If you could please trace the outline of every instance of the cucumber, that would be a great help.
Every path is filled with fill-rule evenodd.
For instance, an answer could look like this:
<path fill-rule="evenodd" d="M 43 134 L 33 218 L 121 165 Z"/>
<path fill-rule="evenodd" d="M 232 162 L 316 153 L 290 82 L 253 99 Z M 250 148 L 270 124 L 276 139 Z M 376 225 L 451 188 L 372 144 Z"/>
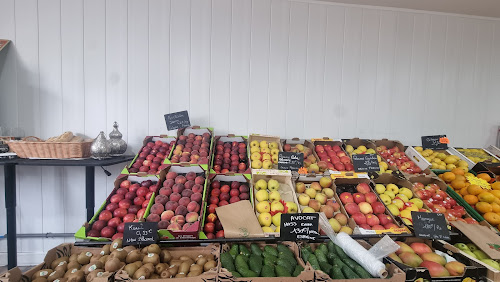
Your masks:
<path fill-rule="evenodd" d="M 242 277 L 241 274 L 236 271 L 233 271 L 231 272 L 233 276 L 237 278 L 241 278 Z"/>
<path fill-rule="evenodd" d="M 355 279 L 360 278 L 353 270 L 348 267 L 349 266 L 344 265 L 343 267 L 342 265 L 342 271 L 346 279 Z"/>
<path fill-rule="evenodd" d="M 337 258 L 335 259 L 334 260 L 334 264 L 340 268 L 344 266 L 347 266 L 341 259 Z"/>
<path fill-rule="evenodd" d="M 353 270 L 357 266 L 361 266 L 358 263 L 353 260 L 349 258 L 346 258 L 342 260 L 347 266 Z"/>
<path fill-rule="evenodd" d="M 319 245 L 317 249 L 318 249 L 326 256 L 328 253 L 328 249 L 326 245 L 326 244 L 323 243 Z"/>
<path fill-rule="evenodd" d="M 318 261 L 318 262 L 322 262 L 327 263 L 327 258 L 325 254 L 319 249 L 316 249 L 314 253 Z"/>
<path fill-rule="evenodd" d="M 309 255 L 308 260 L 307 260 L 315 270 L 320 270 L 319 262 L 318 261 L 315 255 L 314 254 L 310 254 L 312 255 Z"/>
<path fill-rule="evenodd" d="M 336 245 L 335 247 L 335 251 L 336 253 L 342 260 L 346 258 L 349 258 L 343 250 L 343 249 Z"/>
<path fill-rule="evenodd" d="M 323 272 L 327 273 L 327 274 L 331 272 L 332 267 L 333 266 L 325 262 L 319 262 L 320 267 Z"/>
<path fill-rule="evenodd" d="M 248 257 L 252 254 L 251 253 L 245 245 L 240 245 L 239 248 L 239 254 L 243 255 L 247 257 Z"/>
<path fill-rule="evenodd" d="M 264 252 L 266 252 L 273 255 L 277 257 L 278 255 L 278 250 L 275 248 L 271 246 L 268 245 L 264 247 Z"/>
<path fill-rule="evenodd" d="M 329 254 L 330 253 L 335 253 L 336 255 L 335 247 L 336 245 L 332 242 L 334 241 L 329 240 L 331 241 L 328 241 L 327 246 Z"/>
<path fill-rule="evenodd" d="M 284 256 L 280 258 L 277 259 L 282 259 L 287 261 L 292 267 L 293 270 L 296 267 L 297 263 L 296 259 L 293 257 L 288 256 Z"/>
<path fill-rule="evenodd" d="M 289 254 L 293 256 L 293 254 L 291 250 L 286 246 L 282 244 L 278 244 L 277 247 L 277 249 L 280 254 L 282 253 Z"/>
<path fill-rule="evenodd" d="M 261 276 L 264 277 L 276 277 L 276 276 L 275 272 L 272 266 L 265 264 L 267 265 L 264 265 L 261 272 Z"/>
<path fill-rule="evenodd" d="M 233 259 L 237 258 L 236 257 L 239 253 L 239 248 L 238 244 L 233 244 L 230 249 L 229 252 Z"/>
<path fill-rule="evenodd" d="M 229 252 L 225 252 L 220 255 L 220 260 L 223 268 L 225 268 L 229 271 L 231 272 L 235 271 L 234 261 L 230 253 Z"/>
<path fill-rule="evenodd" d="M 310 249 L 306 248 L 302 248 L 301 251 L 301 255 L 303 260 L 306 261 L 307 261 L 310 254 L 312 254 L 312 250 L 311 252 Z"/>
<path fill-rule="evenodd" d="M 333 279 L 345 279 L 345 277 L 342 272 L 341 269 L 342 268 L 337 267 L 333 267 L 331 271 L 330 276 Z"/>
<path fill-rule="evenodd" d="M 293 271 L 292 276 L 296 277 L 305 269 L 302 266 L 298 265 L 295 268 L 294 273 Z"/>
<path fill-rule="evenodd" d="M 277 265 L 275 268 L 276 275 L 279 277 L 291 277 L 291 273 L 286 269 L 282 266 L 281 265 Z"/>
<path fill-rule="evenodd" d="M 263 264 L 263 259 L 262 257 L 255 254 L 252 254 L 249 259 L 248 265 L 250 269 L 251 270 L 257 273 L 257 276 L 259 276 L 261 272 Z"/>
<path fill-rule="evenodd" d="M 366 271 L 363 267 L 358 265 L 353 270 L 361 277 L 359 278 L 365 279 L 372 278 L 372 277 L 369 272 Z"/>
<path fill-rule="evenodd" d="M 256 244 L 252 243 L 250 246 L 251 252 L 256 255 L 261 256 L 262 256 L 262 251 Z"/>
<path fill-rule="evenodd" d="M 335 254 L 336 253 L 330 252 L 327 255 L 327 259 L 330 264 L 333 264 L 334 259 L 339 257 Z"/>

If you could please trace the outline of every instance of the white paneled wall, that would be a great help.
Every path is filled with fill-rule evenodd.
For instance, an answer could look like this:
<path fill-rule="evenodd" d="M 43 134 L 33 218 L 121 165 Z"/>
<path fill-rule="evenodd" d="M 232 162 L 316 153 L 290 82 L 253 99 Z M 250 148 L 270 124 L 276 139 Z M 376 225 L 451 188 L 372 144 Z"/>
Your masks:
<path fill-rule="evenodd" d="M 484 146 L 494 143 L 500 116 L 500 20 L 493 19 L 296 0 L 63 0 L 0 0 L 0 38 L 11 39 L 13 44 L 0 55 L 0 126 L 22 127 L 26 134 L 45 138 L 69 130 L 95 137 L 100 130 L 111 132 L 113 121 L 117 120 L 132 152 L 137 152 L 144 135 L 166 133 L 163 114 L 188 109 L 193 124 L 213 126 L 218 134 L 271 133 L 283 137 L 390 138 L 399 139 L 407 144 L 418 144 L 421 135 L 446 133 L 456 146 Z M 20 167 L 18 171 L 18 231 L 23 233 L 74 232 L 84 222 L 84 173 L 82 168 L 52 168 Z M 64 240 L 58 239 L 19 240 L 19 264 L 32 264 L 40 262 L 45 251 Z M 100 203 L 111 190 L 113 180 L 123 165 L 110 167 L 113 177 L 105 177 L 101 171 L 96 171 L 96 202 Z M 0 238 L 0 264 L 6 264 L 6 241 Z M 3 211 L 0 215 L 0 234 L 5 234 L 5 219 Z M 5 192 L 0 182 L 0 196 Z M 0 200 L 0 211 L 5 203 Z"/>

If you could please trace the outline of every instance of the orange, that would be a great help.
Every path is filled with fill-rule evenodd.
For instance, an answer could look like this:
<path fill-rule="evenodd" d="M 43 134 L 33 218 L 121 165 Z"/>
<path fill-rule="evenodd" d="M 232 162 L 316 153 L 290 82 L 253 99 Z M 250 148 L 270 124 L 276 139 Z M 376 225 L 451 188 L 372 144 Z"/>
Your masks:
<path fill-rule="evenodd" d="M 491 203 L 495 201 L 496 197 L 492 194 L 488 192 L 483 192 L 478 195 L 478 197 L 479 201 L 484 202 Z"/>
<path fill-rule="evenodd" d="M 500 198 L 500 190 L 490 190 L 489 193 L 493 194 L 495 197 Z"/>
<path fill-rule="evenodd" d="M 491 188 L 494 190 L 500 190 L 500 182 L 495 182 L 491 184 Z"/>
<path fill-rule="evenodd" d="M 492 212 L 493 209 L 492 208 L 491 204 L 484 202 L 478 202 L 475 206 L 476 210 L 484 214 L 485 213 Z"/>
<path fill-rule="evenodd" d="M 478 198 L 474 195 L 466 195 L 463 197 L 466 202 L 471 205 L 475 205 L 478 201 Z"/>
<path fill-rule="evenodd" d="M 493 212 L 488 212 L 483 215 L 483 216 L 486 221 L 493 225 L 497 225 L 500 224 L 500 215 L 497 214 Z"/>
<path fill-rule="evenodd" d="M 483 179 L 488 182 L 492 181 L 491 180 L 491 178 L 488 174 L 484 173 L 481 173 L 477 175 L 478 178 Z"/>
<path fill-rule="evenodd" d="M 459 190 L 465 187 L 465 182 L 460 180 L 454 179 L 456 180 L 453 180 L 450 184 L 455 190 Z"/>
<path fill-rule="evenodd" d="M 456 175 L 456 176 L 455 180 L 464 181 L 462 182 L 467 182 L 466 178 L 464 177 L 466 176 L 460 175 Z"/>
<path fill-rule="evenodd" d="M 496 213 L 500 213 L 500 205 L 496 203 L 492 203 L 491 205 L 492 207 L 492 211 Z"/>
<path fill-rule="evenodd" d="M 473 195 L 477 195 L 481 193 L 482 191 L 483 193 L 483 189 L 480 186 L 476 185 L 469 185 L 469 187 L 467 189 L 468 193 Z"/>
<path fill-rule="evenodd" d="M 456 175 L 456 176 L 461 175 L 462 177 L 465 173 L 465 171 L 463 169 L 459 168 L 455 168 L 450 171 Z"/>
<path fill-rule="evenodd" d="M 466 187 L 464 189 L 463 187 L 460 191 L 460 193 L 462 196 L 469 195 L 469 194 Z"/>
<path fill-rule="evenodd" d="M 445 172 L 443 175 L 443 180 L 448 183 L 452 181 L 456 178 L 455 174 L 451 172 Z"/>

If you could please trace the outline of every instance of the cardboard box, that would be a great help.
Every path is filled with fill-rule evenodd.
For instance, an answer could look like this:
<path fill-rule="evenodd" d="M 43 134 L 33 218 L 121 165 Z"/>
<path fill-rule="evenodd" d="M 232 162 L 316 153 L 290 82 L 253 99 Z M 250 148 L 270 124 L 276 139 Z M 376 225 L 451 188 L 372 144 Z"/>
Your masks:
<path fill-rule="evenodd" d="M 352 159 L 345 149 L 345 144 L 340 140 L 333 140 L 327 137 L 322 138 L 324 139 L 313 139 L 312 138 L 314 147 L 316 148 L 317 145 L 329 145 L 333 147 L 334 146 L 340 146 L 340 147 L 347 157 L 349 157 L 352 165 Z M 337 171 L 337 169 L 334 169 L 334 167 L 329 166 L 329 170 L 332 171 Z M 354 172 L 354 168 L 352 171 L 345 171 L 348 172 Z M 320 159 L 316 152 L 315 152 L 318 157 L 318 159 Z"/>
<path fill-rule="evenodd" d="M 244 142 L 246 145 L 246 151 L 245 156 L 246 154 L 246 160 L 245 162 L 247 169 L 244 171 L 240 173 L 245 174 L 250 178 L 251 178 L 251 173 L 250 152 L 249 148 L 248 137 L 246 136 L 236 136 L 233 134 L 229 134 L 226 136 L 217 136 L 214 138 L 214 142 L 211 160 L 210 173 L 211 174 L 224 174 L 222 173 L 218 173 L 214 170 L 215 158 L 217 149 L 217 145 L 219 141 L 224 143 L 229 142 Z M 237 173 L 235 172 L 229 172 L 230 175 Z"/>
<path fill-rule="evenodd" d="M 295 242 L 284 241 L 280 243 L 289 248 L 294 254 L 298 264 L 305 268 L 297 277 L 246 277 L 238 278 L 233 276 L 231 272 L 226 269 L 221 267 L 218 276 L 217 280 L 222 282 L 227 281 L 246 281 L 265 282 L 269 281 L 274 282 L 283 282 L 294 281 L 298 282 L 307 281 L 315 281 L 315 277 L 314 272 L 310 267 L 308 268 L 300 257 L 299 252 L 299 248 Z M 221 253 L 226 252 L 230 250 L 231 246 L 230 244 L 223 244 L 221 249 Z M 262 249 L 267 245 L 276 247 L 276 244 L 267 244 L 264 242 L 254 242 Z M 246 242 L 242 243 L 250 249 L 250 243 Z"/>
<path fill-rule="evenodd" d="M 202 230 L 204 217 L 204 210 L 205 210 L 203 206 L 206 201 L 207 180 L 208 176 L 206 170 L 202 169 L 202 167 L 197 165 L 194 166 L 190 165 L 184 164 L 182 165 L 170 165 L 163 171 L 165 175 L 171 172 L 175 172 L 179 175 L 184 175 L 190 172 L 195 172 L 197 176 L 202 176 L 205 178 L 205 182 L 203 186 L 202 200 L 200 206 L 200 213 L 197 221 L 192 224 L 187 230 L 177 231 L 173 231 L 165 229 L 159 229 L 158 232 L 159 239 L 199 239 L 199 232 Z"/>
<path fill-rule="evenodd" d="M 376 282 L 374 281 L 381 282 L 405 282 L 406 274 L 398 267 L 390 261 L 384 258 L 384 262 L 386 265 L 386 269 L 388 273 L 388 277 L 384 279 L 380 278 L 360 279 L 336 279 L 332 280 L 329 275 L 320 270 L 314 270 L 316 275 L 315 281 L 328 281 L 351 282 Z M 370 244 L 363 240 L 355 240 L 363 247 L 368 250 L 372 247 Z M 311 249 L 315 250 L 319 243 L 310 243 Z M 305 264 L 310 267 L 309 263 Z"/>
<path fill-rule="evenodd" d="M 426 160 L 416 149 L 411 146 L 408 146 L 405 151 L 406 155 L 423 171 L 427 170 L 425 169 L 430 169 L 431 163 Z"/>
<path fill-rule="evenodd" d="M 164 164 L 165 160 L 166 160 L 170 158 L 175 146 L 176 137 L 172 136 L 162 135 L 158 135 L 160 136 L 146 136 L 144 140 L 143 141 L 143 145 L 132 161 L 123 169 L 121 173 L 124 174 L 132 174 L 147 175 L 147 173 L 145 172 L 130 172 L 130 170 L 142 151 L 143 148 L 150 142 L 154 142 L 159 140 L 163 142 L 163 143 L 167 143 L 171 146 L 166 154 L 165 158 L 163 159 L 161 163 L 162 165 L 158 168 L 158 172 L 155 174 L 159 174 L 161 170 L 165 168 L 167 166 Z M 172 145 L 170 143 L 174 142 Z"/>
<path fill-rule="evenodd" d="M 395 166 L 390 164 L 387 159 L 382 156 L 380 152 L 376 152 L 383 158 L 386 163 L 387 161 L 389 165 L 389 169 L 394 170 L 394 169 L 399 170 L 404 174 L 409 176 L 414 175 L 422 174 L 429 175 L 432 173 L 428 167 L 428 162 L 420 156 L 416 150 L 412 147 L 408 147 L 410 155 L 407 157 L 417 166 L 422 170 L 420 173 L 414 172 L 416 173 L 410 173 L 406 170 L 404 171 Z M 406 155 L 405 146 L 401 142 L 396 140 L 381 139 L 373 141 L 377 147 L 381 146 L 385 146 L 389 149 L 396 147 L 398 148 L 400 152 L 404 152 Z M 416 158 L 420 161 L 419 163 L 415 162 Z M 427 168 L 423 169 L 424 166 L 427 166 Z"/>
<path fill-rule="evenodd" d="M 140 183 L 143 181 L 151 180 L 155 183 L 161 184 L 165 178 L 166 173 L 162 170 L 159 175 L 150 175 L 146 176 L 134 175 L 120 174 L 117 178 L 114 183 L 114 187 L 115 187 L 89 222 L 85 222 L 81 228 L 75 233 L 75 238 L 82 239 L 86 239 L 98 241 L 111 241 L 111 238 L 95 237 L 87 237 L 87 231 L 91 229 L 92 224 L 99 219 L 99 215 L 105 208 L 110 201 L 111 197 L 115 194 L 117 190 L 120 186 L 121 182 L 128 180 L 134 183 Z M 141 220 L 145 220 L 149 213 L 150 209 L 154 202 L 155 193 L 154 192 L 150 199 L 147 207 L 143 217 Z M 158 185 L 158 190 L 160 188 Z"/>
<path fill-rule="evenodd" d="M 45 269 L 51 269 L 51 265 L 53 261 L 61 257 L 67 256 L 71 256 L 73 254 L 79 254 L 82 252 L 89 252 L 93 255 L 99 255 L 101 251 L 101 248 L 79 247 L 69 243 L 64 243 L 53 248 L 48 251 L 45 257 L 43 262 L 35 266 L 23 273 L 21 271 L 18 267 L 16 267 L 1 275 L 0 276 L 0 281 L 5 282 L 12 282 L 31 281 L 32 276 L 39 271 Z M 113 277 L 114 273 L 104 272 L 100 275 L 102 276 L 97 277 L 92 280 L 94 282 L 104 282 L 113 281 Z"/>
<path fill-rule="evenodd" d="M 429 246 L 434 251 L 439 251 L 466 265 L 465 272 L 463 276 L 434 277 L 432 279 L 427 268 L 421 267 L 412 267 L 395 261 L 388 256 L 387 259 L 406 272 L 406 281 L 415 281 L 420 278 L 424 281 L 435 281 L 458 282 L 465 281 L 466 278 L 470 278 L 474 281 L 484 281 L 486 278 L 486 268 L 481 266 L 477 265 L 467 257 L 461 254 L 460 250 L 450 245 L 446 246 L 438 241 L 429 240 L 412 237 L 399 240 L 409 245 L 414 242 L 423 243 Z M 369 242 L 373 244 L 377 242 L 380 239 L 370 239 Z"/>
<path fill-rule="evenodd" d="M 341 213 L 345 215 L 348 219 L 347 226 L 354 230 L 356 226 L 356 224 L 353 219 L 349 217 L 339 199 L 337 194 L 335 192 L 334 186 L 332 180 L 332 185 L 331 189 L 333 190 L 333 198 L 327 200 L 332 200 L 338 203 L 339 203 L 340 207 L 339 211 L 334 212 L 334 215 Z M 306 189 L 310 187 L 311 183 L 315 182 L 319 182 L 322 176 L 310 176 L 300 175 L 296 181 L 293 181 L 294 188 L 298 182 L 302 182 L 306 185 Z M 298 197 L 303 193 L 297 193 L 297 191 L 295 191 L 297 197 L 297 201 L 299 204 L 299 208 L 301 212 L 306 206 L 300 205 L 300 202 L 298 202 Z M 320 226 L 320 231 L 323 235 L 323 233 Z"/>
<path fill-rule="evenodd" d="M 213 128 L 207 127 L 192 126 L 192 127 L 178 129 L 177 136 L 176 147 L 179 143 L 179 136 L 184 135 L 182 136 L 187 136 L 191 133 L 197 135 L 201 135 L 205 133 L 210 133 L 210 146 L 207 153 L 208 153 L 206 162 L 201 163 L 197 164 L 185 163 L 176 163 L 172 162 L 173 152 L 169 158 L 165 159 L 164 164 L 180 164 L 194 166 L 200 166 L 203 170 L 208 171 L 210 162 L 214 144 L 214 136 Z"/>
<path fill-rule="evenodd" d="M 254 140 L 260 143 L 262 141 L 267 141 L 268 143 L 275 142 L 278 144 L 278 148 L 280 152 L 283 152 L 283 148 L 281 144 L 279 136 L 264 135 L 256 134 L 251 134 L 248 139 L 249 148 L 249 155 L 251 155 L 250 148 L 251 150 L 251 144 Z M 277 163 L 273 163 L 273 169 L 278 169 L 278 167 Z M 254 168 L 252 168 L 252 174 L 254 174 Z"/>
<path fill-rule="evenodd" d="M 208 271 L 202 273 L 201 275 L 193 277 L 178 278 L 158 279 L 145 279 L 149 282 L 178 281 L 176 282 L 196 282 L 217 281 L 217 276 L 220 269 L 220 244 L 208 244 L 207 246 L 203 246 L 189 247 L 185 246 L 183 247 L 161 248 L 169 251 L 173 258 L 178 258 L 181 256 L 188 256 L 194 259 L 201 255 L 205 255 L 210 254 L 214 255 L 217 266 Z M 120 281 L 124 282 L 126 281 L 133 282 L 145 281 L 143 280 L 134 280 L 128 276 L 127 272 L 120 270 L 114 275 L 114 281 Z"/>
<path fill-rule="evenodd" d="M 256 191 L 255 184 L 258 180 L 263 179 L 267 182 L 271 179 L 274 179 L 278 181 L 280 185 L 279 191 L 281 196 L 281 200 L 285 202 L 292 202 L 296 204 L 298 209 L 299 206 L 290 174 L 279 174 L 277 173 L 273 175 L 253 174 L 251 180 L 254 199 Z M 264 235 L 267 236 L 272 235 L 279 238 L 279 233 L 275 232 L 264 232 Z M 255 198 L 253 201 L 254 205 L 254 210 L 257 217 L 261 214 L 255 209 L 258 204 L 258 202 Z M 272 224 L 271 227 L 273 230 L 277 227 Z M 300 210 L 297 211 L 300 212 Z"/>
<path fill-rule="evenodd" d="M 232 175 L 228 174 L 225 175 L 221 174 L 209 174 L 208 181 L 206 187 L 206 193 L 205 200 L 203 206 L 205 217 L 204 215 L 202 226 L 206 225 L 205 224 L 206 218 L 209 214 L 207 209 L 210 204 L 209 201 L 211 194 L 212 187 L 211 185 L 213 181 L 218 181 L 221 183 L 221 187 L 224 185 L 231 185 L 231 182 L 235 181 L 241 183 L 246 184 L 249 189 L 249 200 L 252 206 L 254 205 L 253 198 L 253 189 L 251 181 L 247 174 L 236 174 Z M 200 239 L 208 239 L 204 231 L 200 231 Z"/>
<path fill-rule="evenodd" d="M 361 183 L 365 183 L 369 185 L 373 193 L 377 196 L 377 200 L 383 203 L 380 199 L 375 190 L 373 182 L 368 179 L 356 179 L 342 178 L 338 178 L 334 180 L 335 193 L 340 196 L 342 192 L 349 191 L 355 191 L 356 186 Z M 395 218 L 389 211 L 384 204 L 385 212 L 399 228 L 380 230 L 366 230 L 356 225 L 353 234 L 365 234 L 369 235 L 380 234 L 403 234 L 410 233 L 409 229 L 403 224 L 399 218 Z M 345 209 L 344 204 L 339 200 L 341 207 Z M 348 215 L 349 219 L 351 217 Z"/>
<path fill-rule="evenodd" d="M 319 162 L 320 160 L 315 151 L 315 148 L 313 143 L 309 140 L 296 138 L 291 138 L 293 139 L 282 139 L 281 142 L 283 149 L 285 150 L 286 145 L 289 145 L 294 146 L 300 144 L 304 146 L 305 148 L 309 148 L 311 151 L 311 155 L 310 153 L 309 158 L 314 158 L 313 161 L 315 163 Z M 323 172 L 319 173 L 316 173 L 316 175 L 323 175 Z M 307 158 L 304 154 L 304 161 Z"/>

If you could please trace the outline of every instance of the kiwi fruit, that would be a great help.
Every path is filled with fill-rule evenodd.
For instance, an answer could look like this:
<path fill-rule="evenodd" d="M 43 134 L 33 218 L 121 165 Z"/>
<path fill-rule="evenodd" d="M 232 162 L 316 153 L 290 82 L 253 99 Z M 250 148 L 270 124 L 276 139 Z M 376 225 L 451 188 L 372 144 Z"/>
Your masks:
<path fill-rule="evenodd" d="M 152 273 L 149 278 L 150 279 L 159 279 L 160 277 L 158 274 L 154 273 Z"/>
<path fill-rule="evenodd" d="M 48 277 L 53 271 L 52 269 L 42 269 L 33 274 L 32 279 L 33 280 L 40 277 L 40 278 L 44 278 L 47 279 Z"/>
<path fill-rule="evenodd" d="M 170 275 L 173 277 L 174 276 L 178 273 L 179 265 L 171 265 L 169 268 Z"/>
<path fill-rule="evenodd" d="M 62 270 L 58 270 L 53 272 L 47 277 L 47 281 L 50 282 L 51 282 L 59 278 L 61 278 L 64 276 L 65 272 Z"/>
<path fill-rule="evenodd" d="M 75 271 L 77 272 L 72 273 L 65 278 L 67 278 L 67 282 L 83 282 L 85 279 L 85 275 L 83 271 L 81 270 Z"/>
<path fill-rule="evenodd" d="M 73 254 L 69 257 L 68 261 L 70 262 L 75 261 L 77 261 L 78 254 Z"/>
<path fill-rule="evenodd" d="M 138 265 L 137 266 L 137 268 L 139 268 L 143 266 L 143 265 L 142 261 L 137 261 L 132 264 Z"/>
<path fill-rule="evenodd" d="M 158 265 L 156 264 L 160 263 L 160 258 L 158 254 L 154 253 L 149 253 L 145 256 L 144 257 L 142 261 L 144 263 L 142 264 L 151 263 L 154 265 Z"/>
<path fill-rule="evenodd" d="M 99 277 L 103 275 L 105 273 L 103 269 L 97 269 L 89 273 L 86 277 L 86 281 L 89 282 L 93 280 L 94 278 Z"/>
<path fill-rule="evenodd" d="M 109 257 L 109 255 L 105 255 L 103 256 L 98 260 L 100 261 L 104 264 L 105 264 Z"/>
<path fill-rule="evenodd" d="M 196 271 L 200 271 L 200 273 L 203 272 L 203 266 L 198 264 L 194 264 L 190 266 L 189 272 Z"/>
<path fill-rule="evenodd" d="M 109 255 L 111 253 L 110 250 L 110 245 L 104 245 L 102 248 L 101 253 L 100 251 L 100 255 L 104 256 L 105 255 Z"/>
<path fill-rule="evenodd" d="M 161 262 L 166 263 L 170 263 L 170 261 L 172 258 L 172 256 L 168 250 L 161 250 L 160 255 L 159 253 Z"/>
<path fill-rule="evenodd" d="M 117 258 L 113 257 L 115 258 L 110 258 L 105 264 L 104 268 L 106 272 L 114 272 L 118 270 L 121 266 L 121 261 Z"/>
<path fill-rule="evenodd" d="M 198 257 L 196 260 L 196 264 L 199 265 L 203 266 L 208 260 L 205 257 L 201 256 L 202 257 Z"/>
<path fill-rule="evenodd" d="M 66 257 L 61 257 L 55 260 L 51 263 L 51 268 L 54 269 L 58 266 L 69 262 L 69 257 L 65 256 Z"/>
<path fill-rule="evenodd" d="M 78 271 L 79 271 L 80 267 L 79 265 L 79 268 L 68 268 L 68 269 L 65 274 L 64 277 L 65 278 L 66 278 L 70 275 Z"/>
<path fill-rule="evenodd" d="M 54 282 L 67 282 L 67 278 L 62 277 L 64 278 L 59 278 L 53 281 Z"/>
<path fill-rule="evenodd" d="M 95 271 L 97 269 L 103 269 L 105 264 L 100 261 L 96 261 L 96 262 L 88 264 L 86 268 L 82 270 L 84 270 L 85 274 L 89 274 L 91 272 Z"/>
<path fill-rule="evenodd" d="M 198 276 L 202 274 L 202 271 L 201 270 L 197 270 L 195 271 L 190 271 L 187 276 L 188 277 L 194 277 Z"/>
<path fill-rule="evenodd" d="M 174 265 L 179 266 L 180 266 L 180 265 L 183 261 L 175 259 L 176 260 L 171 260 L 170 262 L 170 266 Z"/>
<path fill-rule="evenodd" d="M 146 256 L 148 253 L 148 247 L 145 247 L 141 249 L 141 253 L 145 254 Z"/>
<path fill-rule="evenodd" d="M 147 268 L 150 273 L 153 273 L 155 270 L 154 265 L 151 263 L 146 263 L 142 265 L 144 266 L 143 267 Z"/>
<path fill-rule="evenodd" d="M 162 279 L 171 278 L 172 276 L 171 272 L 167 269 L 168 270 L 164 270 L 160 275 L 160 276 Z"/>
<path fill-rule="evenodd" d="M 215 261 L 214 260 L 210 260 L 206 263 L 205 263 L 203 267 L 204 271 L 209 271 L 211 269 L 216 267 L 217 265 Z"/>
<path fill-rule="evenodd" d="M 189 271 L 191 265 L 188 261 L 184 261 L 184 263 L 183 261 L 179 267 L 178 272 L 179 273 L 183 273 L 187 274 Z"/>
<path fill-rule="evenodd" d="M 42 277 L 39 277 L 33 280 L 31 281 L 34 282 L 47 282 L 47 279 Z"/>
<path fill-rule="evenodd" d="M 123 262 L 124 262 L 127 256 L 127 252 L 121 248 L 115 250 L 111 253 L 109 258 L 116 258 Z"/>
<path fill-rule="evenodd" d="M 188 276 L 184 273 L 177 273 L 179 274 L 175 275 L 175 278 L 184 278 Z"/>
<path fill-rule="evenodd" d="M 81 265 L 76 261 L 70 261 L 67 265 L 67 270 L 74 269 L 74 268 L 79 269 L 81 268 Z"/>
<path fill-rule="evenodd" d="M 133 246 L 126 246 L 122 248 L 128 253 L 132 252 L 130 251 L 138 250 Z"/>
<path fill-rule="evenodd" d="M 77 262 L 82 265 L 84 265 L 90 263 L 90 260 L 93 255 L 91 252 L 86 252 L 84 251 L 80 253 L 77 258 Z"/>
<path fill-rule="evenodd" d="M 61 271 L 65 272 L 67 271 L 68 263 L 66 262 L 61 262 L 59 265 L 54 268 L 54 271 L 63 270 Z"/>
<path fill-rule="evenodd" d="M 148 254 L 149 253 L 151 253 L 160 254 L 161 250 L 159 246 L 160 245 L 154 244 L 152 244 L 147 247 Z"/>
<path fill-rule="evenodd" d="M 131 263 L 126 265 L 125 264 L 124 271 L 126 271 L 129 276 L 130 277 L 134 276 L 133 275 L 139 268 L 135 263 Z"/>
<path fill-rule="evenodd" d="M 138 250 L 134 250 L 130 252 L 129 252 L 126 257 L 126 263 L 132 263 L 136 261 L 142 261 L 143 257 L 143 254 Z"/>
<path fill-rule="evenodd" d="M 90 263 L 92 263 L 96 261 L 99 261 L 102 256 L 103 255 L 98 254 L 97 255 L 93 255 L 90 260 Z"/>
<path fill-rule="evenodd" d="M 209 261 L 211 260 L 214 261 L 215 260 L 215 256 L 212 254 L 207 254 L 203 256 Z"/>
<path fill-rule="evenodd" d="M 122 248 L 122 240 L 123 242 L 122 238 L 118 238 L 116 239 L 111 243 L 110 250 L 111 254 L 114 250 L 121 248 Z"/>
<path fill-rule="evenodd" d="M 148 279 L 151 273 L 147 268 L 143 266 L 143 267 L 140 268 L 134 273 L 132 278 L 135 280 L 144 279 Z"/>
<path fill-rule="evenodd" d="M 164 263 L 158 263 L 155 267 L 155 273 L 160 274 L 165 270 L 168 269 L 169 265 Z"/>

